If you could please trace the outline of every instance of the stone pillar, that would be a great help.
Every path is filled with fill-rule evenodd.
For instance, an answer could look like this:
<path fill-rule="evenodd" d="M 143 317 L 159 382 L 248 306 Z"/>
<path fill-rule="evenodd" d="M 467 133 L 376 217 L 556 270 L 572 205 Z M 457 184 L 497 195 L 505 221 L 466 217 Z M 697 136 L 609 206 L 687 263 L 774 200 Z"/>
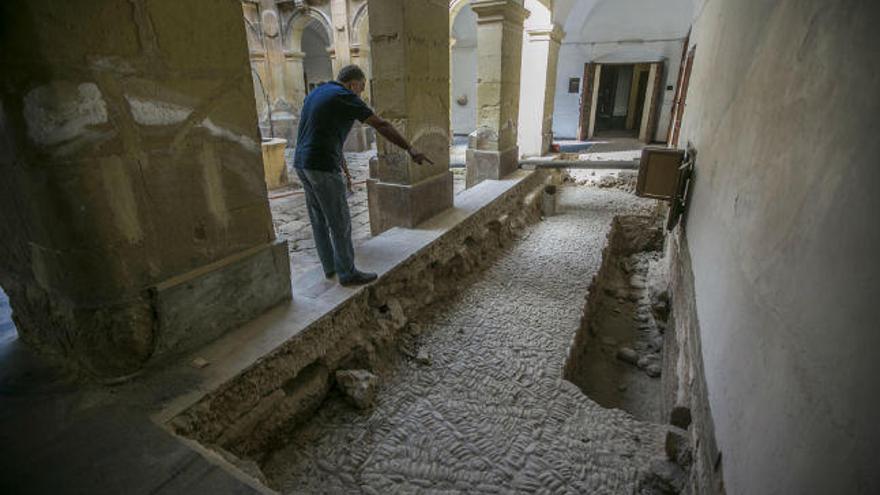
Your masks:
<path fill-rule="evenodd" d="M 522 85 L 520 93 L 519 124 L 518 134 L 519 152 L 524 156 L 539 156 L 547 152 L 552 142 L 552 120 L 557 78 L 557 66 L 559 49 L 563 36 L 561 28 L 555 25 L 527 27 L 525 40 L 526 44 L 523 49 L 523 66 L 529 70 L 522 74 Z"/>
<path fill-rule="evenodd" d="M 360 44 L 353 44 L 351 48 L 351 63 L 358 65 L 364 72 L 366 76 L 366 86 L 362 98 L 369 103 L 371 102 L 371 83 L 372 77 L 370 51 L 368 46 L 363 46 Z"/>
<path fill-rule="evenodd" d="M 331 15 L 334 39 L 330 40 L 332 45 L 335 49 L 336 57 L 334 61 L 334 78 L 338 73 L 339 69 L 351 64 L 349 27 L 348 4 L 349 0 L 331 0 Z"/>
<path fill-rule="evenodd" d="M 472 0 L 471 7 L 477 16 L 478 68 L 477 100 L 478 112 L 476 129 L 469 139 L 466 161 L 466 186 L 470 187 L 486 179 L 499 179 L 516 170 L 518 166 L 517 130 L 519 103 L 523 22 L 529 13 L 517 0 Z"/>
<path fill-rule="evenodd" d="M 368 190 L 371 231 L 375 235 L 395 226 L 413 227 L 453 205 L 452 175 L 449 170 L 449 52 L 447 47 L 449 34 L 448 3 L 436 0 L 369 0 L 373 85 L 373 105 L 379 114 L 393 123 L 415 147 L 427 154 L 434 165 L 416 165 L 405 152 L 379 137 L 377 160 L 371 163 Z"/>
<path fill-rule="evenodd" d="M 268 91 L 271 104 L 275 106 L 284 93 L 285 83 L 285 61 L 280 28 L 280 17 L 274 0 L 260 0 L 260 19 L 269 75 L 268 81 L 264 81 Z"/>
<path fill-rule="evenodd" d="M 287 244 L 275 241 L 264 178 L 251 74 L 240 3 L 235 2 L 160 0 L 134 0 L 124 6 L 113 0 L 97 0 L 62 9 L 51 0 L 34 0 L 25 8 L 3 9 L 0 47 L 0 200 L 0 284 L 9 294 L 21 340 L 63 363 L 101 377 L 120 377 L 138 371 L 148 360 L 198 347 L 291 297 Z"/>
<path fill-rule="evenodd" d="M 285 96 L 298 112 L 302 107 L 306 94 L 304 71 L 304 67 L 303 62 L 305 57 L 305 53 L 300 51 L 288 51 L 284 54 L 286 63 L 285 80 Z"/>
<path fill-rule="evenodd" d="M 370 149 L 371 145 L 370 134 L 371 128 L 356 121 L 344 145 L 344 151 L 348 151 L 361 152 Z M 368 104 L 371 103 L 371 88 L 370 81 L 372 77 L 370 68 L 369 49 L 365 49 L 359 44 L 352 44 L 351 49 L 351 63 L 358 65 L 364 71 L 367 83 L 364 91 L 362 97 Z"/>
<path fill-rule="evenodd" d="M 343 65 L 340 65 L 336 49 L 331 46 L 326 48 L 326 50 L 331 62 L 332 78 L 335 79 Z"/>

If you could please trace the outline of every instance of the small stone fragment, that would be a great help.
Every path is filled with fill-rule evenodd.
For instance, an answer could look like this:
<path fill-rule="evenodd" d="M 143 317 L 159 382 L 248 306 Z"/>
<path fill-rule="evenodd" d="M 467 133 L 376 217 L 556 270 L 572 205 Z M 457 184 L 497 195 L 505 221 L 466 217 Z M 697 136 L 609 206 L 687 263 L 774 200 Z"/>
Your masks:
<path fill-rule="evenodd" d="M 639 359 L 638 355 L 634 349 L 627 347 L 622 347 L 617 350 L 616 358 L 632 365 L 637 365 Z"/>
<path fill-rule="evenodd" d="M 689 439 L 687 431 L 674 426 L 668 426 L 665 441 L 665 451 L 669 460 L 676 463 L 681 467 L 686 469 L 690 466 L 692 459 L 692 453 Z"/>
<path fill-rule="evenodd" d="M 647 366 L 645 369 L 646 374 L 651 377 L 656 378 L 661 376 L 662 370 L 661 366 L 656 362 Z"/>
<path fill-rule="evenodd" d="M 200 357 L 196 357 L 191 363 L 194 368 L 201 369 L 206 367 L 211 363 L 208 361 L 204 358 Z"/>
<path fill-rule="evenodd" d="M 376 391 L 376 387 L 378 383 L 378 377 L 369 371 L 361 369 L 355 370 L 342 370 L 336 372 L 336 381 L 340 388 L 344 393 L 350 402 L 356 407 L 363 410 L 372 407 L 375 401 Z"/>
<path fill-rule="evenodd" d="M 430 365 L 432 362 L 431 358 L 427 351 L 421 348 L 417 353 L 415 360 L 418 364 L 426 366 Z"/>
<path fill-rule="evenodd" d="M 653 462 L 649 470 L 640 482 L 640 493 L 669 494 L 676 494 L 681 492 L 685 485 L 686 479 L 686 474 L 677 464 L 664 460 L 657 460 Z"/>

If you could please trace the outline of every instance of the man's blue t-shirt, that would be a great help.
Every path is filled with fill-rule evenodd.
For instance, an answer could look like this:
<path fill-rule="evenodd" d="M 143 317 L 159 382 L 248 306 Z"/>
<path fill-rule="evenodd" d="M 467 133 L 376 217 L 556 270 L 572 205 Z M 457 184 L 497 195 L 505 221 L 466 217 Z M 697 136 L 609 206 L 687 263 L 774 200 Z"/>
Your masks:
<path fill-rule="evenodd" d="M 362 99 L 338 82 L 333 81 L 318 86 L 305 99 L 298 128 L 298 134 L 294 162 L 295 168 L 333 172 L 339 171 L 343 158 L 342 147 L 355 119 L 362 122 L 374 114 Z"/>

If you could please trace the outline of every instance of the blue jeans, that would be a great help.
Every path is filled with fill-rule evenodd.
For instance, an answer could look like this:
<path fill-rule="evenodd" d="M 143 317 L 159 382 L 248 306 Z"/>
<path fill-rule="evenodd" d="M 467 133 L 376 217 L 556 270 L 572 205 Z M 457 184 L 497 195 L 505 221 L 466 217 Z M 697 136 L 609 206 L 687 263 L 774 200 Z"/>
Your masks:
<path fill-rule="evenodd" d="M 354 253 L 351 235 L 351 223 L 349 207 L 346 198 L 347 187 L 345 181 L 340 173 L 313 170 L 295 169 L 303 187 L 317 252 L 325 274 L 336 272 L 342 281 L 354 274 Z"/>

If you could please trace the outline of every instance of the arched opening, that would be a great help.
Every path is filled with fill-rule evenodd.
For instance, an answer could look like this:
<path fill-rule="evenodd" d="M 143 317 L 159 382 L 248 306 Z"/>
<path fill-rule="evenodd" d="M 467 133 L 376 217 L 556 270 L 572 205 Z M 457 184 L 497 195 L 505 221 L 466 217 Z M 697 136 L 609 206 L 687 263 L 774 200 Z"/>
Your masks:
<path fill-rule="evenodd" d="M 476 129 L 477 111 L 477 33 L 476 16 L 468 3 L 461 2 L 451 8 L 450 63 L 451 106 L 450 116 L 453 141 L 450 164 L 454 166 L 463 166 L 465 161 L 465 152 L 467 144 L 467 135 Z"/>
<path fill-rule="evenodd" d="M 304 54 L 303 62 L 304 84 L 306 95 L 317 86 L 334 78 L 332 62 L 329 54 L 330 41 L 325 30 L 316 20 L 311 20 L 302 31 L 302 50 Z"/>

